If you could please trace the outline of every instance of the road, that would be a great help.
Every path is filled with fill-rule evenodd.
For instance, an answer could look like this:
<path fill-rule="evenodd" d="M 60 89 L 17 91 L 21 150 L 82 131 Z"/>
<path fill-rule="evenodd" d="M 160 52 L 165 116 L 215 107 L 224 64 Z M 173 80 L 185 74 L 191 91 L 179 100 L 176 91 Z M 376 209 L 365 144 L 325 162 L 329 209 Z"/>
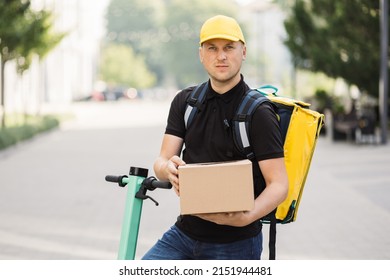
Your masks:
<path fill-rule="evenodd" d="M 170 102 L 137 101 L 133 102 L 116 102 L 75 104 L 70 108 L 76 118 L 65 123 L 59 129 L 43 134 L 0 153 L 0 259 L 7 260 L 28 259 L 61 260 L 65 259 L 87 260 L 116 259 L 125 205 L 126 189 L 103 181 L 106 174 L 128 174 L 130 166 L 149 168 L 149 175 L 153 175 L 152 164 L 159 150 Z M 278 226 L 277 245 L 277 259 L 390 259 L 390 146 L 359 146 L 349 143 L 332 143 L 320 137 L 314 156 L 296 222 Z M 150 194 L 161 204 L 157 207 L 150 201 L 144 201 L 136 258 L 140 258 L 145 252 L 175 220 L 179 210 L 177 198 L 173 191 L 159 190 Z M 268 257 L 266 245 L 268 233 L 265 225 L 264 258 Z"/>

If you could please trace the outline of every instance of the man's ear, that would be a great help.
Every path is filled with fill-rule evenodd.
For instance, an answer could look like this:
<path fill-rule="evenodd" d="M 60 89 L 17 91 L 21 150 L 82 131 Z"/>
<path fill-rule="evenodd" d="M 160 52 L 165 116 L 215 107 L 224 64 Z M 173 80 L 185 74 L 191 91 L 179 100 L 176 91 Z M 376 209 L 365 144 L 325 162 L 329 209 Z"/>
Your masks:
<path fill-rule="evenodd" d="M 203 63 L 203 57 L 202 50 L 202 46 L 200 46 L 199 49 L 199 58 L 201 63 Z"/>

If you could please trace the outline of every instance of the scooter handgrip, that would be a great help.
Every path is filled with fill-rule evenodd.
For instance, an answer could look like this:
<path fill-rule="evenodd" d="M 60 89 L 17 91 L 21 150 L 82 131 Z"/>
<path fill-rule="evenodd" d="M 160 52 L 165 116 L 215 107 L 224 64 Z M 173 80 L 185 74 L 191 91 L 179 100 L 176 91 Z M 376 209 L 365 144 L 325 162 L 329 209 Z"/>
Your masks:
<path fill-rule="evenodd" d="M 110 182 L 119 183 L 119 179 L 120 181 L 122 176 L 111 175 L 107 175 L 105 178 L 106 181 Z"/>
<path fill-rule="evenodd" d="M 170 189 L 172 188 L 172 184 L 170 182 L 166 181 L 160 181 L 156 180 L 152 182 L 152 186 L 156 188 L 165 189 Z"/>

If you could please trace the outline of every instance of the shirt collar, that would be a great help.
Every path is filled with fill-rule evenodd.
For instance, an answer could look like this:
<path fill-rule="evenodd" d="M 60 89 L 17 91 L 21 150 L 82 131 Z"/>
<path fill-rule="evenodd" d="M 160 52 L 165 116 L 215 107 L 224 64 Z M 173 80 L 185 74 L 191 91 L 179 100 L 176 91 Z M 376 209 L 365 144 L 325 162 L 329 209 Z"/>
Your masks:
<path fill-rule="evenodd" d="M 223 94 L 220 94 L 214 91 L 211 86 L 210 81 L 208 82 L 208 86 L 207 99 L 218 98 L 219 98 L 226 103 L 229 103 L 233 98 L 237 96 L 238 93 L 241 93 L 245 91 L 245 87 L 244 78 L 242 74 L 241 77 L 241 78 L 238 84 L 228 91 Z"/>

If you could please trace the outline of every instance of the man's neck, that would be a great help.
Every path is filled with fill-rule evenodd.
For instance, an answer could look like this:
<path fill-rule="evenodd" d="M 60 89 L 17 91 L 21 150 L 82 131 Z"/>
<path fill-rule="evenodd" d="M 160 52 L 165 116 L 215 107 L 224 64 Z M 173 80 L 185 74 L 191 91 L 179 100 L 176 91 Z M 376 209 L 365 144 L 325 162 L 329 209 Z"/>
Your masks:
<path fill-rule="evenodd" d="M 214 91 L 218 93 L 219 94 L 223 94 L 227 92 L 237 85 L 241 80 L 241 75 L 239 74 L 232 79 L 228 81 L 220 81 L 210 78 L 211 85 Z"/>

